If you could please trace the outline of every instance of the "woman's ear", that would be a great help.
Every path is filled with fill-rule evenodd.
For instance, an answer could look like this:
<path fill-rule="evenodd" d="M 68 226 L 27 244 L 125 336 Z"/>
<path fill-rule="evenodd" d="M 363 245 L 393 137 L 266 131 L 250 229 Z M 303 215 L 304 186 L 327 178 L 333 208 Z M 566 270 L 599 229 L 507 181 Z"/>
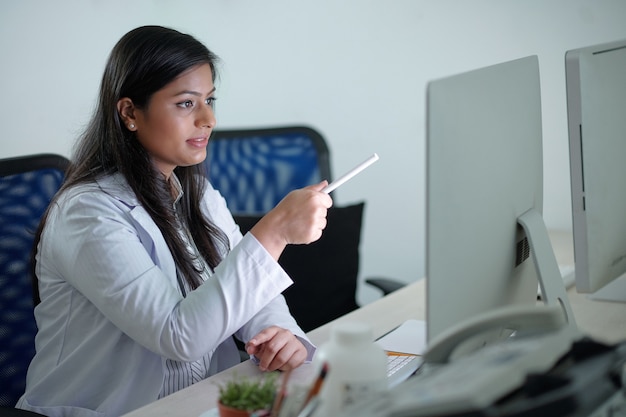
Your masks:
<path fill-rule="evenodd" d="M 123 122 L 129 131 L 136 131 L 137 127 L 134 114 L 135 110 L 134 104 L 130 98 L 125 97 L 120 99 L 117 103 L 117 109 L 120 116 Z"/>

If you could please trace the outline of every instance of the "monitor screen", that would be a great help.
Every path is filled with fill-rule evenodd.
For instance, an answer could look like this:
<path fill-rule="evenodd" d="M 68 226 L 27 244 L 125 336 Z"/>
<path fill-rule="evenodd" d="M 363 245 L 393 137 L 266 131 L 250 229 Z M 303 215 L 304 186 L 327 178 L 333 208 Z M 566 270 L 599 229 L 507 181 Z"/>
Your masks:
<path fill-rule="evenodd" d="M 427 161 L 426 244 L 427 338 L 430 343 L 439 333 L 464 320 L 498 308 L 519 305 L 534 306 L 537 302 L 538 278 L 547 303 L 555 302 L 569 306 L 561 278 L 541 215 L 543 196 L 542 126 L 539 68 L 536 55 L 429 82 L 427 89 Z M 526 223 L 519 220 L 532 214 L 532 220 Z"/>
<path fill-rule="evenodd" d="M 626 40 L 566 51 L 565 57 L 568 124 L 570 150 L 570 165 L 576 290 L 582 293 L 593 293 L 598 298 L 626 302 L 626 189 L 624 183 L 626 176 L 626 68 Z"/>

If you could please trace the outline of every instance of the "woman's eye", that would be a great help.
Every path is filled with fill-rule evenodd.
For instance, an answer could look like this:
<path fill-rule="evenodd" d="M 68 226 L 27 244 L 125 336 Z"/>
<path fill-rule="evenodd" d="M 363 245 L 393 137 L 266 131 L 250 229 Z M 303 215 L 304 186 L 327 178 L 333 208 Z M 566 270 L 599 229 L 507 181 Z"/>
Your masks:
<path fill-rule="evenodd" d="M 216 98 L 214 97 L 208 97 L 205 101 L 205 103 L 211 107 L 214 107 L 215 105 Z"/>
<path fill-rule="evenodd" d="M 194 106 L 194 104 L 192 100 L 186 100 L 178 104 L 181 107 L 186 108 L 190 108 Z"/>

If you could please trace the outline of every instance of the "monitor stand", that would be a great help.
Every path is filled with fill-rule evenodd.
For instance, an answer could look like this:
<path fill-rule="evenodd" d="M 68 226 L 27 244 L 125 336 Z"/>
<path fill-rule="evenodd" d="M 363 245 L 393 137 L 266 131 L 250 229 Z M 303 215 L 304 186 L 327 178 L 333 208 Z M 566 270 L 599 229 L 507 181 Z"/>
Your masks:
<path fill-rule="evenodd" d="M 571 308 L 565 286 L 554 253 L 547 229 L 544 222 L 541 214 L 535 209 L 530 209 L 518 218 L 519 224 L 524 228 L 534 259 L 535 266 L 543 300 L 545 304 L 561 307 L 570 328 L 576 332 L 578 331 L 573 312 Z"/>

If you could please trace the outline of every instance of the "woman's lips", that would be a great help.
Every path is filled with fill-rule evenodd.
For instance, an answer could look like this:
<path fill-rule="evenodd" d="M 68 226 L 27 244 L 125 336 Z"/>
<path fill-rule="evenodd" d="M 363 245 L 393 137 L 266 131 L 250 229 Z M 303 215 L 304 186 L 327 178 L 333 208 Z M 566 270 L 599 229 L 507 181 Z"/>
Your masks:
<path fill-rule="evenodd" d="M 206 147 L 208 143 L 208 137 L 199 137 L 201 138 L 196 138 L 188 139 L 187 142 L 188 143 L 192 146 L 199 148 L 206 148 Z"/>

